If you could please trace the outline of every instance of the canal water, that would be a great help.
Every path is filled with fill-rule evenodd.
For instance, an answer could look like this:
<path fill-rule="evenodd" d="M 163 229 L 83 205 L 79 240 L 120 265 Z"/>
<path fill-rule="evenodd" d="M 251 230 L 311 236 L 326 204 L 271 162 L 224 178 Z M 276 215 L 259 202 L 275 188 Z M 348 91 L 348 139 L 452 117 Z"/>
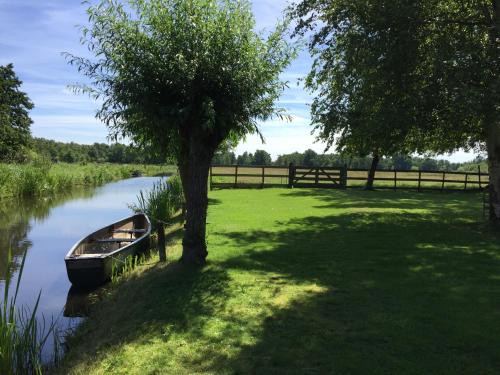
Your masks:
<path fill-rule="evenodd" d="M 67 277 L 64 258 L 74 243 L 95 230 L 132 214 L 129 204 L 136 203 L 139 192 L 149 190 L 161 177 L 139 177 L 119 181 L 97 188 L 75 191 L 70 194 L 46 199 L 14 201 L 3 201 L 0 210 L 0 293 L 3 300 L 4 281 L 9 273 L 15 286 L 22 257 L 26 252 L 26 259 L 16 306 L 32 309 L 40 291 L 41 295 L 38 311 L 38 319 L 47 321 L 56 320 L 59 331 L 65 331 L 75 327 L 81 320 L 81 306 L 71 306 L 82 300 L 80 294 L 71 289 L 71 285 Z M 14 267 L 7 268 L 8 248 L 10 248 L 15 260 Z M 52 352 L 53 340 L 48 340 L 44 353 L 45 358 Z"/>

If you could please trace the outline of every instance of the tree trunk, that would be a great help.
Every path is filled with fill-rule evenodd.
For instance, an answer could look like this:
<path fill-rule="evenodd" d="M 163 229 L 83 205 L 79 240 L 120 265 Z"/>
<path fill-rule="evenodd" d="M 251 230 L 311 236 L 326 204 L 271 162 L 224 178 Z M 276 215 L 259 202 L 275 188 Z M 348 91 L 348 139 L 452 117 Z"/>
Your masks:
<path fill-rule="evenodd" d="M 182 216 L 185 220 L 186 217 L 187 209 L 187 203 L 186 205 L 187 199 L 186 194 L 187 194 L 189 183 L 188 184 L 189 178 L 189 173 L 188 164 L 184 162 L 185 163 L 182 163 L 178 164 L 179 174 L 181 179 L 182 189 L 183 187 L 184 202 L 182 205 Z"/>
<path fill-rule="evenodd" d="M 183 244 L 182 262 L 189 264 L 203 265 L 207 256 L 206 235 L 206 221 L 208 201 L 208 177 L 211 160 L 210 152 L 203 150 L 204 145 L 198 143 L 197 145 L 193 144 L 190 150 L 189 157 L 184 166 L 187 169 L 181 174 L 186 202 L 186 220 Z"/>
<path fill-rule="evenodd" d="M 368 175 L 366 186 L 366 190 L 373 190 L 373 186 L 375 175 L 379 160 L 379 154 L 375 152 L 373 155 L 373 157 L 370 169 Z"/>
<path fill-rule="evenodd" d="M 487 143 L 489 178 L 489 218 L 491 223 L 500 223 L 500 124 L 494 110 L 496 105 L 495 100 L 487 94 L 484 107 L 485 113 L 485 121 L 487 128 Z M 489 32 L 489 52 L 491 61 L 495 61 L 497 54 L 497 40 L 500 34 L 500 0 L 491 0 L 493 10 L 492 17 L 492 23 Z M 496 91 L 495 85 L 497 81 L 497 72 L 494 65 L 492 69 L 493 77 L 488 81 L 490 93 Z"/>
<path fill-rule="evenodd" d="M 165 233 L 165 229 L 163 224 L 161 223 L 156 223 L 157 225 L 157 249 L 159 254 L 159 258 L 160 262 L 165 262 L 166 260 L 166 254 Z"/>
<path fill-rule="evenodd" d="M 496 125 L 497 126 L 490 126 L 488 134 L 487 143 L 489 174 L 489 217 L 491 222 L 500 222 L 500 126 Z"/>

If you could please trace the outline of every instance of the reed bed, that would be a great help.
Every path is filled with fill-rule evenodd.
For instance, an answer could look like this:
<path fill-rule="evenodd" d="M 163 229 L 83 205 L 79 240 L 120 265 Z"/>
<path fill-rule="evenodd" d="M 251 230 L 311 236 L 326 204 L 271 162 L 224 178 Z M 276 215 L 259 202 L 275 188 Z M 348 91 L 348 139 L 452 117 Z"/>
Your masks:
<path fill-rule="evenodd" d="M 104 164 L 71 164 L 61 163 L 53 164 L 41 161 L 27 164 L 0 164 L 0 198 L 11 197 L 41 197 L 70 190 L 72 188 L 76 186 L 97 186 L 108 182 L 125 178 L 131 177 L 133 173 L 145 175 L 156 175 L 164 173 L 173 173 L 174 167 L 156 166 Z"/>

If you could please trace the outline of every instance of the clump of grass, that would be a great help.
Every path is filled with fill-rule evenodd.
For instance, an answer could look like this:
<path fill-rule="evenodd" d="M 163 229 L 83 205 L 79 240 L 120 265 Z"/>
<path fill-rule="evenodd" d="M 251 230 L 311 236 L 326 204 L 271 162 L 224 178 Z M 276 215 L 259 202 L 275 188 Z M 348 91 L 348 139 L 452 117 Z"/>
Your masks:
<path fill-rule="evenodd" d="M 4 297 L 0 307 L 0 374 L 42 374 L 44 370 L 41 353 L 44 346 L 49 336 L 55 333 L 55 322 L 52 321 L 50 325 L 46 328 L 45 321 L 39 322 L 36 318 L 36 313 L 39 305 L 41 293 L 39 293 L 34 306 L 31 311 L 25 308 L 17 308 L 16 303 L 25 262 L 26 254 L 24 254 L 21 263 L 17 280 L 15 287 L 13 296 L 10 296 L 11 276 L 7 276 L 4 287 Z M 8 263 L 9 267 L 14 263 L 9 252 Z M 56 352 L 58 352 L 57 345 Z"/>
<path fill-rule="evenodd" d="M 141 254 L 136 256 L 131 255 L 127 257 L 123 263 L 119 265 L 113 264 L 112 269 L 111 282 L 115 282 L 119 281 L 121 276 L 124 275 L 129 274 L 138 266 L 145 264 L 148 258 L 146 254 Z"/>
<path fill-rule="evenodd" d="M 151 218 L 153 228 L 156 232 L 158 237 L 157 242 L 157 248 L 159 253 L 160 261 L 166 261 L 165 240 L 165 225 L 169 225 L 177 213 L 182 209 L 184 202 L 184 198 L 182 186 L 179 176 L 177 175 L 170 178 L 166 181 L 160 181 L 154 184 L 151 190 L 147 192 L 141 191 L 137 198 L 139 203 L 130 207 L 137 212 L 143 212 Z"/>

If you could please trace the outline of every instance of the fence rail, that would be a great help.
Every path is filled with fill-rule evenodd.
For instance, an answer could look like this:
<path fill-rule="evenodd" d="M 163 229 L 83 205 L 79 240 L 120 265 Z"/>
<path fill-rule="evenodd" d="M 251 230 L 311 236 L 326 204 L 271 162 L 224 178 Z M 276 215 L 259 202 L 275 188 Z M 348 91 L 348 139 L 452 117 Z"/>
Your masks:
<path fill-rule="evenodd" d="M 249 166 L 227 165 L 213 165 L 210 170 L 210 188 L 225 188 L 260 187 L 271 186 L 306 187 L 335 188 L 362 187 L 366 184 L 369 170 L 364 169 L 348 169 L 344 167 L 319 167 L 297 166 L 291 165 L 287 167 L 273 166 Z M 489 175 L 480 171 L 479 166 L 477 172 L 458 172 L 411 170 L 376 170 L 373 186 L 378 189 L 407 189 L 453 191 L 462 190 L 480 190 L 486 188 L 489 182 Z"/>

